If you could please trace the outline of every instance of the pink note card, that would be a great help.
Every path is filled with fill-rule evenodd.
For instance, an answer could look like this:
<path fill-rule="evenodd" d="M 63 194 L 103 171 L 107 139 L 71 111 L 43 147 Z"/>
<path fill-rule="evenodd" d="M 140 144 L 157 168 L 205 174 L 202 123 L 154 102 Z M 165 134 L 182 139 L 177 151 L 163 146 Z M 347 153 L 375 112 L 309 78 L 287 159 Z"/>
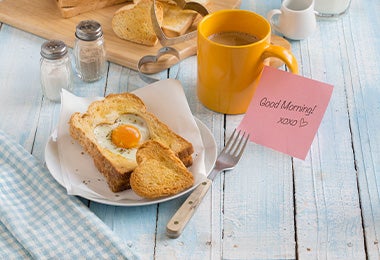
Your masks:
<path fill-rule="evenodd" d="M 245 115 L 238 128 L 243 129 L 250 133 L 250 139 L 254 142 L 300 159 L 305 159 L 321 122 L 333 91 L 333 86 L 297 75 L 270 67 L 265 67 L 253 98 Z"/>

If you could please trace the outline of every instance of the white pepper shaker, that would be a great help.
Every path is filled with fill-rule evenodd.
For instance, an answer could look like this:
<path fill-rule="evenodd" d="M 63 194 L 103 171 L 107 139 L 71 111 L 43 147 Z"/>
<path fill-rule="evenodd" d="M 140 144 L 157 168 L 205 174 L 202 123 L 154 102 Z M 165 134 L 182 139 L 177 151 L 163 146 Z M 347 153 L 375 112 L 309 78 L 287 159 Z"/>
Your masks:
<path fill-rule="evenodd" d="M 77 25 L 75 35 L 76 37 L 74 47 L 75 64 L 77 74 L 83 81 L 90 82 L 98 80 L 103 77 L 106 72 L 106 53 L 104 40 L 103 33 L 101 25 L 97 22 L 93 20 L 86 20 L 82 21 Z"/>
<path fill-rule="evenodd" d="M 72 90 L 72 70 L 67 48 L 64 42 L 57 40 L 51 40 L 43 43 L 41 47 L 40 73 L 41 83 L 43 95 L 50 100 L 55 101 L 60 101 L 60 94 L 62 89 Z"/>

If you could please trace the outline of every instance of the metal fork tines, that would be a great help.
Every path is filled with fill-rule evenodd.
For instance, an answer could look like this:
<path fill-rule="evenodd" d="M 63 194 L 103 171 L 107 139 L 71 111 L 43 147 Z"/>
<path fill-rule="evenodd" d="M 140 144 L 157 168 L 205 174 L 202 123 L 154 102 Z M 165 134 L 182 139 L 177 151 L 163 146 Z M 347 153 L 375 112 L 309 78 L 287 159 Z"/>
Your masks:
<path fill-rule="evenodd" d="M 225 170 L 232 170 L 236 166 L 240 159 L 242 155 L 249 140 L 249 135 L 244 131 L 239 130 L 238 133 L 235 129 L 228 140 L 225 146 L 220 153 L 216 160 L 215 165 L 213 169 L 208 176 L 208 180 L 209 179 L 213 180 L 218 173 Z"/>
<path fill-rule="evenodd" d="M 186 200 L 169 221 L 167 225 L 167 235 L 172 238 L 176 238 L 180 235 L 204 197 L 211 186 L 213 180 L 217 174 L 224 170 L 231 170 L 237 165 L 244 151 L 249 139 L 249 134 L 240 131 L 236 132 L 236 128 L 217 158 L 214 167 L 206 178 L 190 195 Z"/>

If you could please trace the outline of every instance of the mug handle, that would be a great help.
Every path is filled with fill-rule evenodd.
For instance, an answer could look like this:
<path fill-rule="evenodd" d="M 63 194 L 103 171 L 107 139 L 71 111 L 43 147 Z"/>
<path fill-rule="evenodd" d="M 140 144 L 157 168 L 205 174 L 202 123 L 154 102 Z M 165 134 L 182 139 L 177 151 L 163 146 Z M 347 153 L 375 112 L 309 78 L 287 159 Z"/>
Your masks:
<path fill-rule="evenodd" d="M 275 45 L 268 45 L 268 46 L 263 53 L 261 57 L 263 61 L 267 58 L 271 57 L 275 57 L 280 59 L 285 63 L 292 73 L 297 74 L 299 73 L 298 68 L 298 63 L 294 55 L 287 49 L 283 47 Z"/>
<path fill-rule="evenodd" d="M 278 9 L 272 9 L 272 10 L 268 12 L 267 17 L 267 18 L 274 30 L 281 33 L 281 31 L 277 24 L 271 19 L 276 15 L 281 15 L 282 13 L 282 11 Z"/>

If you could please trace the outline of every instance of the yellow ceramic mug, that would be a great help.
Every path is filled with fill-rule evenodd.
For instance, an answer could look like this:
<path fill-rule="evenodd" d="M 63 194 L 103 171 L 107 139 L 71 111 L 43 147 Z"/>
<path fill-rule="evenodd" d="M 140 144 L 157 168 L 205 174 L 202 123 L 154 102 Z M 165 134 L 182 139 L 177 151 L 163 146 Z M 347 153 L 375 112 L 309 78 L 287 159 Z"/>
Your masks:
<path fill-rule="evenodd" d="M 264 59 L 271 57 L 275 57 L 281 59 L 289 68 L 294 73 L 298 73 L 298 64 L 293 54 L 288 50 L 279 46 L 271 45 L 270 40 L 271 30 L 270 25 L 265 18 L 253 12 L 242 10 L 221 10 L 208 15 L 199 23 L 198 28 L 197 52 L 198 58 L 198 73 L 197 92 L 199 100 L 207 107 L 212 110 L 222 113 L 231 114 L 238 114 L 245 113 L 251 100 L 265 64 Z"/>

